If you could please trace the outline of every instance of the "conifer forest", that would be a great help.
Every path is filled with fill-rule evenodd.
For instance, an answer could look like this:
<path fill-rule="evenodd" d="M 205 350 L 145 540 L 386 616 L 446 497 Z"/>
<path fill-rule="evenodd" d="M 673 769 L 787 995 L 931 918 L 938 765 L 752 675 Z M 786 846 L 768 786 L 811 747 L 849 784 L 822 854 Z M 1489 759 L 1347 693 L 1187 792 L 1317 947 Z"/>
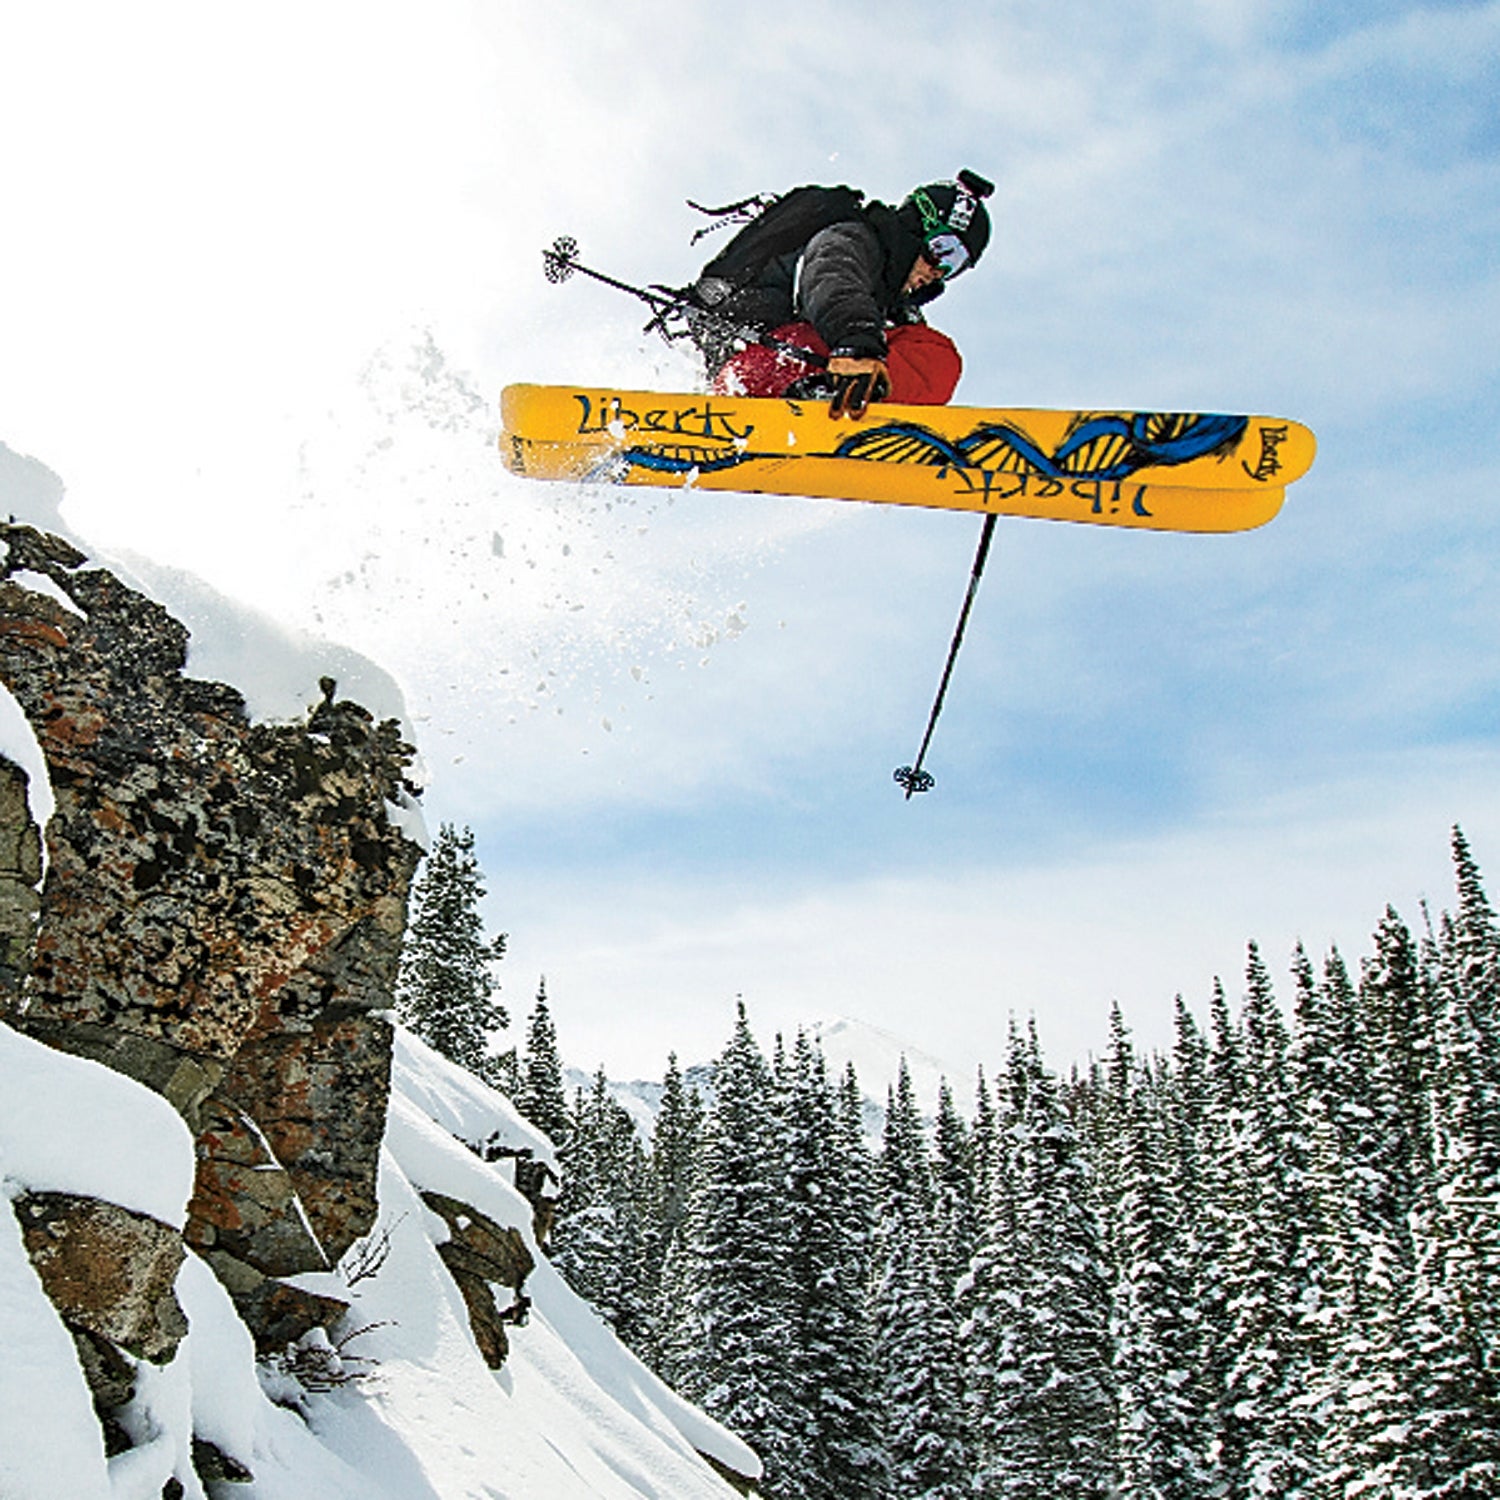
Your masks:
<path fill-rule="evenodd" d="M 853 1070 L 835 1078 L 804 1034 L 760 1049 L 744 1011 L 701 1090 L 670 1061 L 652 1140 L 646 1142 L 601 1075 L 566 1100 L 544 993 L 514 1071 L 517 1102 L 561 1143 L 565 1175 L 552 1257 L 621 1337 L 675 1386 L 757 1447 L 771 1500 L 1055 1500 L 1061 1497 L 1473 1500 L 1500 1495 L 1500 926 L 1462 832 L 1453 832 L 1455 907 L 1412 928 L 1388 908 L 1360 960 L 1295 950 L 1281 979 L 1251 943 L 1241 986 L 1214 982 L 1202 1017 L 1178 998 L 1171 1052 L 1142 1056 L 1117 1009 L 1094 1063 L 1059 1077 L 1024 1021 L 1013 1023 L 1008 1051 L 922 1119 L 905 1068 L 890 1094 L 879 1141 L 868 1140 Z"/>

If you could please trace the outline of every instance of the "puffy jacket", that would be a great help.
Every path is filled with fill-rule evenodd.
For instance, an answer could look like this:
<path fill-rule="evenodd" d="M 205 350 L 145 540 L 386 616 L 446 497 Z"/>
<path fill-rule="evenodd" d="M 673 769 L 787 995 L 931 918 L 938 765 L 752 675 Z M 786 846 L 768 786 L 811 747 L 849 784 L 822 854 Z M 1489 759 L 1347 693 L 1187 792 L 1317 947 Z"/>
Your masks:
<path fill-rule="evenodd" d="M 923 322 L 920 307 L 942 292 L 942 283 L 933 283 L 909 297 L 901 290 L 923 246 L 919 228 L 902 213 L 872 201 L 858 219 L 836 223 L 815 233 L 802 251 L 779 257 L 768 263 L 754 282 L 713 309 L 721 317 L 763 331 L 801 319 L 811 323 L 835 354 L 861 358 L 884 358 L 887 352 L 886 326 Z M 712 369 L 730 352 L 731 342 L 720 330 L 705 325 L 702 341 Z"/>
<path fill-rule="evenodd" d="M 921 249 L 921 237 L 907 233 L 896 213 L 877 203 L 859 220 L 835 224 L 819 232 L 809 242 L 803 255 L 794 293 L 795 312 L 816 328 L 835 355 L 863 358 L 884 358 L 887 352 L 886 326 L 923 321 L 918 307 L 942 290 L 939 282 L 915 296 L 904 295 L 902 288 Z"/>

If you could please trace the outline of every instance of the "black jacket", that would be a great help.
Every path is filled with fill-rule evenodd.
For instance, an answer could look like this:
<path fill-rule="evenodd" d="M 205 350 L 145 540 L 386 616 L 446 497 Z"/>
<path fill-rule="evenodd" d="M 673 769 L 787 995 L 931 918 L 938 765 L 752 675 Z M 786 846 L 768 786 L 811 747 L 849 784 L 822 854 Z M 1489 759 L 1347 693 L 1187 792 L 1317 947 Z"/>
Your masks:
<path fill-rule="evenodd" d="M 887 352 L 885 329 L 890 325 L 923 321 L 919 308 L 942 291 L 941 283 L 933 283 L 909 297 L 901 291 L 923 245 L 919 229 L 901 212 L 874 201 L 864 208 L 859 218 L 836 223 L 815 233 L 801 251 L 784 255 L 768 263 L 753 283 L 715 306 L 714 312 L 729 322 L 760 333 L 799 319 L 811 323 L 835 354 L 859 358 L 883 358 Z M 705 325 L 706 337 L 698 337 L 713 367 L 729 354 L 732 342 Z"/>

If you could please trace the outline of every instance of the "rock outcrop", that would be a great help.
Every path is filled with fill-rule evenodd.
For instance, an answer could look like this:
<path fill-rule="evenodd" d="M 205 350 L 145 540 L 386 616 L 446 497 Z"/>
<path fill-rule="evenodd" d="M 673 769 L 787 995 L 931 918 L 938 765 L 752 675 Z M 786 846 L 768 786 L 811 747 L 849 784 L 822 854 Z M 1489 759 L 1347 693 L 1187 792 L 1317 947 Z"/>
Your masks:
<path fill-rule="evenodd" d="M 280 1281 L 299 1272 L 328 1270 L 376 1222 L 376 1166 L 389 1089 L 392 996 L 410 881 L 421 851 L 387 813 L 413 793 L 406 779 L 412 753 L 397 731 L 321 683 L 321 697 L 301 724 L 251 724 L 237 690 L 186 676 L 187 631 L 162 608 L 56 538 L 17 524 L 0 524 L 0 678 L 23 708 L 44 755 L 57 807 L 46 832 L 48 863 L 39 895 L 40 849 L 17 768 L 0 766 L 0 1005 L 10 1023 L 52 1046 L 105 1063 L 160 1092 L 180 1111 L 198 1141 L 198 1177 L 185 1237 L 213 1266 L 262 1341 L 293 1337 L 339 1310 Z"/>
<path fill-rule="evenodd" d="M 530 1305 L 521 1289 L 536 1264 L 519 1231 L 512 1227 L 503 1227 L 467 1204 L 435 1192 L 423 1192 L 422 1201 L 447 1223 L 450 1238 L 438 1246 L 439 1254 L 463 1296 L 477 1345 L 491 1369 L 503 1366 L 509 1348 L 506 1324 L 524 1323 Z M 503 1307 L 496 1301 L 495 1290 L 498 1286 L 510 1294 Z"/>
<path fill-rule="evenodd" d="M 42 871 L 40 834 L 29 812 L 26 775 L 20 768 L 0 759 L 0 1016 L 12 1008 L 18 999 L 21 980 L 28 968 L 40 901 L 38 890 Z"/>
<path fill-rule="evenodd" d="M 100 1200 L 69 1194 L 45 1192 L 22 1194 L 12 1205 L 22 1227 L 24 1244 L 45 1290 L 71 1329 L 94 1335 L 137 1357 L 162 1364 L 169 1362 L 189 1326 L 172 1288 L 185 1253 L 179 1233 L 149 1217 Z"/>
<path fill-rule="evenodd" d="M 409 887 L 421 851 L 392 811 L 410 804 L 412 747 L 326 680 L 302 722 L 253 724 L 236 689 L 186 676 L 188 632 L 158 604 L 87 561 L 68 543 L 24 525 L 0 522 L 0 679 L 27 715 L 45 763 L 55 806 L 43 838 L 31 816 L 26 773 L 0 754 L 0 1019 L 51 1047 L 105 1064 L 161 1094 L 185 1120 L 196 1146 L 195 1186 L 182 1230 L 109 1202 L 37 1188 L 13 1200 L 24 1244 L 45 1291 L 73 1337 L 110 1454 L 132 1446 L 123 1413 L 136 1387 L 136 1360 L 170 1362 L 188 1326 L 172 1286 L 185 1254 L 200 1255 L 225 1287 L 264 1357 L 323 1347 L 348 1305 L 297 1283 L 301 1273 L 331 1271 L 360 1239 L 379 1248 L 377 1172 L 390 1095 L 393 997 Z M 532 1257 L 522 1234 L 449 1197 L 423 1194 L 450 1232 L 438 1252 L 464 1298 L 477 1345 L 492 1368 L 506 1359 L 509 1327 L 525 1321 Z M 192 1458 L 202 1478 L 228 1482 L 252 1477 L 240 1458 L 195 1437 Z M 545 1170 L 521 1149 L 516 1166 L 544 1234 L 551 1204 Z"/>

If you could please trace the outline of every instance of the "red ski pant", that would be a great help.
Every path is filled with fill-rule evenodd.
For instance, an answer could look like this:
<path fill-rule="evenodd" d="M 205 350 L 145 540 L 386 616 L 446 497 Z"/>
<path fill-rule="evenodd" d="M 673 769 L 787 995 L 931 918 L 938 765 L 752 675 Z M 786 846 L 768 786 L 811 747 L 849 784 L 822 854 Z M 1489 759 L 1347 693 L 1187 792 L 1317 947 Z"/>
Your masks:
<path fill-rule="evenodd" d="M 888 353 L 886 363 L 891 383 L 890 402 L 917 404 L 945 404 L 953 397 L 962 369 L 962 358 L 950 337 L 924 324 L 900 325 L 887 331 Z M 732 356 L 713 377 L 712 388 L 715 394 L 766 397 L 782 396 L 793 383 L 818 372 L 818 368 L 776 348 L 756 342 Z M 795 345 L 826 357 L 830 348 L 809 322 L 795 322 L 770 331 L 778 343 Z"/>

